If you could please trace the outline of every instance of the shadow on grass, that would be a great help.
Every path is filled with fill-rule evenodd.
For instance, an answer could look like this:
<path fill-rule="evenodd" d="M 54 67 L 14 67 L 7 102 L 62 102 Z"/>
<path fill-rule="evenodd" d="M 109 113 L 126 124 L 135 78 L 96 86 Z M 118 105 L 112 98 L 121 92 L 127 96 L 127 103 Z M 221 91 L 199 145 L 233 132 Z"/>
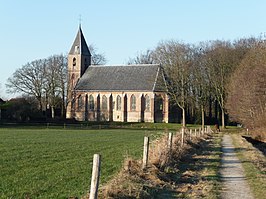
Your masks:
<path fill-rule="evenodd" d="M 181 159 L 174 166 L 175 169 L 168 172 L 166 170 L 166 176 L 162 176 L 160 180 L 166 181 L 173 186 L 161 188 L 152 188 L 147 191 L 150 192 L 156 192 L 154 199 L 155 198 L 190 198 L 192 193 L 198 197 L 205 197 L 204 193 L 205 186 L 207 186 L 210 181 L 215 182 L 213 181 L 220 182 L 220 176 L 219 172 L 220 164 L 221 148 L 216 146 L 212 142 L 212 137 L 197 144 L 190 142 L 186 143 L 191 146 L 191 147 Z M 207 158 L 211 156 L 213 158 Z M 177 187 L 173 190 L 173 187 Z"/>
<path fill-rule="evenodd" d="M 266 155 L 266 143 L 264 142 L 263 142 L 256 140 L 249 136 L 242 136 L 246 141 L 250 142 L 250 143 L 264 154 L 265 157 Z"/>

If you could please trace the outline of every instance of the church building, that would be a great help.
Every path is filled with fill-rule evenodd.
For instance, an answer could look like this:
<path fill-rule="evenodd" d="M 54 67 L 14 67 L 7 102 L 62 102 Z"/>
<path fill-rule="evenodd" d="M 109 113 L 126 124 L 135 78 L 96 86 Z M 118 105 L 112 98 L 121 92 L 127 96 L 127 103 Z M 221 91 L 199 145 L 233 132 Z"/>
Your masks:
<path fill-rule="evenodd" d="M 108 66 L 106 65 L 91 65 L 91 55 L 80 26 L 78 32 L 68 55 L 68 83 L 67 108 L 66 117 L 75 119 L 79 121 L 108 121 L 131 122 L 168 122 L 169 108 L 169 104 L 164 75 L 161 65 L 155 64 L 125 65 Z"/>

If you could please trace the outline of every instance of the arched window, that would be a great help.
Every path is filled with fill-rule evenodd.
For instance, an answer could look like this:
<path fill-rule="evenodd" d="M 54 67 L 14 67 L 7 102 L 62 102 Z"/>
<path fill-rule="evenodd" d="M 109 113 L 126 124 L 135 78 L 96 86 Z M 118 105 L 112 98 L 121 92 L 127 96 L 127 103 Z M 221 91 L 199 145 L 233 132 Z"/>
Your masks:
<path fill-rule="evenodd" d="M 150 98 L 147 94 L 145 97 L 145 111 L 150 111 Z"/>
<path fill-rule="evenodd" d="M 73 70 L 76 65 L 76 58 L 73 58 L 72 64 L 73 66 Z"/>
<path fill-rule="evenodd" d="M 89 110 L 94 110 L 94 98 L 91 94 L 89 97 Z"/>
<path fill-rule="evenodd" d="M 136 111 L 136 98 L 134 94 L 132 95 L 131 96 L 130 101 L 130 105 L 131 111 Z"/>
<path fill-rule="evenodd" d="M 81 110 L 83 106 L 83 100 L 81 94 L 78 98 L 78 110 Z"/>
<path fill-rule="evenodd" d="M 116 99 L 117 103 L 117 110 L 121 110 L 121 96 L 119 94 L 117 97 L 117 101 Z"/>
<path fill-rule="evenodd" d="M 104 95 L 103 94 L 102 101 L 102 110 L 107 110 L 107 97 Z"/>
<path fill-rule="evenodd" d="M 75 104 L 75 99 L 72 99 L 71 104 L 71 110 L 75 110 L 76 102 Z"/>

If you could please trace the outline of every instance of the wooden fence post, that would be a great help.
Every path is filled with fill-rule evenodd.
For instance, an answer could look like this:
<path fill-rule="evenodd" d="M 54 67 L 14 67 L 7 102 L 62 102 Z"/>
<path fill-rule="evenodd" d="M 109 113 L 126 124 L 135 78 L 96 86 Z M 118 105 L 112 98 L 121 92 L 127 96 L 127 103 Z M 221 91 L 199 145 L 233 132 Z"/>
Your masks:
<path fill-rule="evenodd" d="M 173 134 L 171 131 L 168 136 L 168 147 L 171 152 L 172 149 L 172 142 Z"/>
<path fill-rule="evenodd" d="M 149 145 L 149 137 L 144 137 L 144 143 L 143 158 L 143 163 L 142 168 L 145 169 L 147 167 L 148 161 Z"/>
<path fill-rule="evenodd" d="M 189 134 L 189 138 L 191 141 L 192 137 L 192 129 L 190 129 Z"/>
<path fill-rule="evenodd" d="M 182 127 L 181 134 L 181 146 L 185 145 L 184 144 L 184 133 L 185 129 L 183 128 Z"/>
<path fill-rule="evenodd" d="M 91 180 L 90 195 L 89 199 L 97 199 L 98 194 L 98 190 L 100 174 L 100 168 L 101 162 L 100 155 L 98 154 L 94 154 L 93 158 L 93 162 L 92 175 Z"/>
<path fill-rule="evenodd" d="M 197 137 L 197 129 L 195 129 L 195 137 Z"/>

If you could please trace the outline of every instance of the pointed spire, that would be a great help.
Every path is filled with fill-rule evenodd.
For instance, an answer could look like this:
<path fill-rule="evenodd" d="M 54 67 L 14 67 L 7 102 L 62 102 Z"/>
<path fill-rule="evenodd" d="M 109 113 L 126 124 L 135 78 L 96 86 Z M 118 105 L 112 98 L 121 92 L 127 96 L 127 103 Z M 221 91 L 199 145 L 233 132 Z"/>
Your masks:
<path fill-rule="evenodd" d="M 79 29 L 73 44 L 72 45 L 71 49 L 70 50 L 69 54 L 78 54 L 87 55 L 91 56 L 91 54 L 87 45 L 86 41 L 82 32 L 81 25 L 80 23 L 79 25 Z"/>

